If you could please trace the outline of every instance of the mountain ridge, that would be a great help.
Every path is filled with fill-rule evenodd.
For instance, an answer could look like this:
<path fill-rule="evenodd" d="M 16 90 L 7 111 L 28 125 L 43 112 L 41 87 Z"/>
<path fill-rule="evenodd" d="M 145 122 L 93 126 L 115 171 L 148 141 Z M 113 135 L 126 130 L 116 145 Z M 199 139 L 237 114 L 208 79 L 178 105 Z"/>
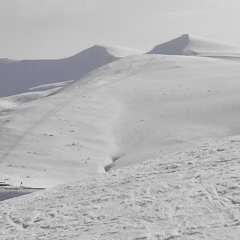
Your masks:
<path fill-rule="evenodd" d="M 149 54 L 157 54 L 178 55 L 193 56 L 214 57 L 240 57 L 240 46 L 234 45 L 229 44 L 209 39 L 207 39 L 192 35 L 188 34 L 184 34 L 179 37 L 166 42 L 155 46 L 151 51 L 147 52 Z"/>
<path fill-rule="evenodd" d="M 62 82 L 79 79 L 88 73 L 102 66 L 117 60 L 123 57 L 134 54 L 141 54 L 140 51 L 120 47 L 97 45 L 88 48 L 73 56 L 61 59 L 33 60 L 18 60 L 20 61 L 3 60 L 0 66 L 0 97 L 5 97 L 22 93 L 28 91 L 28 89 L 41 85 Z"/>
<path fill-rule="evenodd" d="M 1 111 L 0 123 L 2 135 L 0 139 L 1 175 L 3 179 L 9 179 L 9 183 L 15 185 L 22 181 L 28 186 L 37 187 L 49 187 L 66 182 L 84 178 L 89 175 L 110 170 L 162 155 L 208 142 L 214 139 L 234 135 L 240 132 L 239 126 L 240 112 L 238 107 L 239 97 L 239 62 L 221 61 L 217 59 L 208 58 L 145 54 L 126 57 L 90 72 L 87 76 L 68 84 L 56 93 L 44 98 Z"/>

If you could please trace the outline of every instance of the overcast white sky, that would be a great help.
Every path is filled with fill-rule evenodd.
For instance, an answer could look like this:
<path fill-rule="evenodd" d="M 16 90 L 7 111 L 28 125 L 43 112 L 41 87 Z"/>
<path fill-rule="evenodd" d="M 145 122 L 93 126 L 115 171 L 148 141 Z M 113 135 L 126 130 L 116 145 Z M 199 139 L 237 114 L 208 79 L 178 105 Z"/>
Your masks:
<path fill-rule="evenodd" d="M 117 45 L 140 49 L 146 51 L 158 44 L 172 39 L 184 33 L 187 33 L 240 45 L 240 33 L 239 29 L 240 17 L 240 0 L 0 0 L 0 58 L 24 59 L 55 58 L 60 58 L 70 56 L 96 44 L 104 44 Z"/>

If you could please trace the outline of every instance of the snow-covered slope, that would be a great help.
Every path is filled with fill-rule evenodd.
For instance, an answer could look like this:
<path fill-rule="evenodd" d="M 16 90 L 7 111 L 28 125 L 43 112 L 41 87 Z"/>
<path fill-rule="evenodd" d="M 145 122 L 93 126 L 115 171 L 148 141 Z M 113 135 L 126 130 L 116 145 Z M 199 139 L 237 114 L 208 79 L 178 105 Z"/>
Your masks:
<path fill-rule="evenodd" d="M 0 97 L 4 97 L 21 93 L 28 91 L 31 88 L 41 85 L 62 82 L 79 79 L 86 74 L 91 71 L 104 65 L 114 61 L 122 57 L 129 56 L 127 55 L 141 54 L 140 51 L 119 47 L 96 45 L 68 58 L 57 60 L 32 60 L 12 61 L 4 59 L 0 60 Z"/>
<path fill-rule="evenodd" d="M 222 137 L 234 135 L 240 133 L 240 112 L 239 108 L 240 100 L 240 87 L 239 76 L 240 62 L 198 57 L 170 56 L 148 54 L 126 57 L 107 65 L 92 72 L 86 77 L 69 84 L 53 95 L 10 109 L 1 112 L 0 125 L 1 136 L 0 141 L 1 148 L 0 153 L 1 159 L 0 174 L 4 181 L 18 185 L 22 182 L 27 186 L 47 187 L 70 181 L 81 179 L 91 174 L 108 170 L 194 146 Z"/>
<path fill-rule="evenodd" d="M 156 46 L 149 52 L 147 53 L 152 54 L 159 54 L 176 55 L 199 56 L 211 57 L 230 58 L 240 58 L 240 47 L 212 40 L 205 39 L 200 37 L 193 36 L 188 34 L 183 34 L 183 35 L 177 38 L 162 44 Z"/>
<path fill-rule="evenodd" d="M 50 239 L 67 239 L 86 240 L 101 239 L 105 240 L 122 239 L 130 240 L 135 239 L 155 239 L 198 240 L 202 239 L 215 240 L 240 240 L 240 189 L 239 185 L 240 157 L 240 136 L 220 141 L 210 144 L 206 144 L 200 147 L 154 159 L 104 174 L 98 175 L 75 183 L 64 185 L 51 189 L 9 200 L 0 203 L 0 235 L 2 240 L 15 239 L 19 240 Z"/>

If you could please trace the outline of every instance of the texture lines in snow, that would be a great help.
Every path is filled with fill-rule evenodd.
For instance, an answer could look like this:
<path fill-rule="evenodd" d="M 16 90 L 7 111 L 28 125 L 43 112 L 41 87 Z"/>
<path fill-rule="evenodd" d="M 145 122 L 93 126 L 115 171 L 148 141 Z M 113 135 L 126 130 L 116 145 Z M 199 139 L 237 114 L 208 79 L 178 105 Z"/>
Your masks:
<path fill-rule="evenodd" d="M 17 234 L 19 239 L 47 239 L 176 239 L 223 239 L 240 239 L 240 203 L 239 170 L 240 138 L 236 137 L 182 152 L 165 156 L 159 159 L 154 159 L 104 174 L 98 175 L 70 185 L 65 185 L 8 201 L 2 202 L 0 206 L 1 213 L 0 224 L 2 239 L 10 239 Z"/>

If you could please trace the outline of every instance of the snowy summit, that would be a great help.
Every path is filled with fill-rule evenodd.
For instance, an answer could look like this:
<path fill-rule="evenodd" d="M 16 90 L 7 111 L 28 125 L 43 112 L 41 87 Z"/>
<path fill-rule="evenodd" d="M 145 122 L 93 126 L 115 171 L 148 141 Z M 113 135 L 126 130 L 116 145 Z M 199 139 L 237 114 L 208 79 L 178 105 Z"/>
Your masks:
<path fill-rule="evenodd" d="M 147 53 L 152 54 L 156 54 L 177 55 L 198 56 L 213 57 L 228 58 L 226 57 L 232 58 L 237 57 L 235 58 L 240 58 L 240 47 L 212 40 L 205 39 L 200 37 L 194 36 L 187 34 L 183 34 L 183 35 L 177 38 L 162 44 L 156 46 L 149 52 Z"/>

